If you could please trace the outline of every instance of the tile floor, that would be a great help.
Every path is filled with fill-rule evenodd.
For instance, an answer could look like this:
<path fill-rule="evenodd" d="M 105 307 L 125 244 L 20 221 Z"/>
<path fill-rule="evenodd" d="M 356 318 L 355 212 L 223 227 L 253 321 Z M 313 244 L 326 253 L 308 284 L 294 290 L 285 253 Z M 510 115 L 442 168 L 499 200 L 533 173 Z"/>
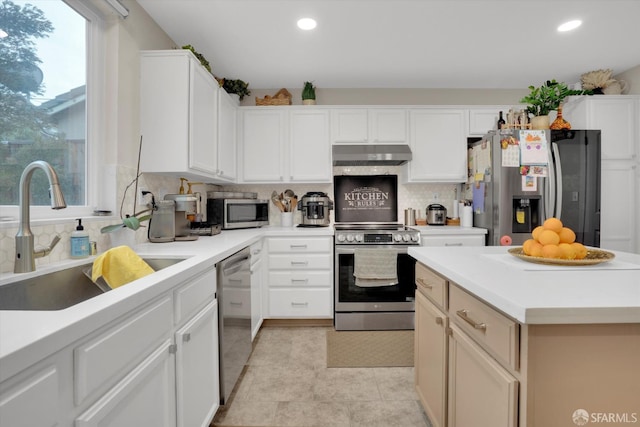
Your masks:
<path fill-rule="evenodd" d="M 414 373 L 413 368 L 326 368 L 326 332 L 329 327 L 265 327 L 259 333 L 245 373 L 236 387 L 228 405 L 219 409 L 211 426 L 220 427 L 258 426 L 281 427 L 289 426 L 304 427 L 374 427 L 378 426 L 391 427 L 429 427 L 429 422 L 417 400 L 413 385 Z"/>

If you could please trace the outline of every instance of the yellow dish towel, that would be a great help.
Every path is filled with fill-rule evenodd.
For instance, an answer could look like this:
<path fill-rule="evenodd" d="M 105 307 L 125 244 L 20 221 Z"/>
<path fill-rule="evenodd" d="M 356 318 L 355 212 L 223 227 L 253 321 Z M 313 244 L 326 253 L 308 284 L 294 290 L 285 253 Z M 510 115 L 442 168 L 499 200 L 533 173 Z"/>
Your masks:
<path fill-rule="evenodd" d="M 120 246 L 108 250 L 104 253 L 100 255 L 94 260 L 92 270 L 92 280 L 95 282 L 98 278 L 102 276 L 109 286 L 113 289 L 150 274 L 155 271 L 128 246 Z"/>

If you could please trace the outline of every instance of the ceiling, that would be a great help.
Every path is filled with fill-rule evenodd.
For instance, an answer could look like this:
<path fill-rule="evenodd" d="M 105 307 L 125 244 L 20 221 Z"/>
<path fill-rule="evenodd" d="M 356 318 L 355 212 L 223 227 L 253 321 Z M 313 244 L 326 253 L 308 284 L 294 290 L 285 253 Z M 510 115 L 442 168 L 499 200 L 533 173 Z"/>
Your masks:
<path fill-rule="evenodd" d="M 610 68 L 617 74 L 640 64 L 640 52 L 637 44 L 640 39 L 640 0 L 313 0 L 136 0 L 179 46 L 190 44 L 210 61 L 215 76 L 245 80 L 253 88 L 300 88 L 306 80 L 321 88 L 491 88 L 522 89 L 554 78 L 569 84 L 579 82 L 581 74 L 593 70 Z M 584 24 L 572 33 L 558 33 L 555 27 L 570 19 L 580 19 Z M 304 32 L 295 27 L 300 17 L 313 17 L 319 23 L 315 30 Z"/>

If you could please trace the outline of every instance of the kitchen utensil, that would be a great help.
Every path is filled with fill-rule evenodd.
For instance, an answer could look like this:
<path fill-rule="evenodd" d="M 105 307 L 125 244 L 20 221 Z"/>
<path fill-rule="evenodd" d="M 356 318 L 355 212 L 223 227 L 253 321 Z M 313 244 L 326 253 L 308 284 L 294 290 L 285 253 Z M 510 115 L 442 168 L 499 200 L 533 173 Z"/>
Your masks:
<path fill-rule="evenodd" d="M 271 199 L 274 204 L 281 212 L 285 212 L 286 210 L 281 198 L 282 194 L 278 195 L 276 191 L 274 190 L 271 195 Z"/>
<path fill-rule="evenodd" d="M 404 210 L 404 224 L 407 226 L 412 226 L 416 225 L 416 212 L 413 208 L 409 208 Z"/>

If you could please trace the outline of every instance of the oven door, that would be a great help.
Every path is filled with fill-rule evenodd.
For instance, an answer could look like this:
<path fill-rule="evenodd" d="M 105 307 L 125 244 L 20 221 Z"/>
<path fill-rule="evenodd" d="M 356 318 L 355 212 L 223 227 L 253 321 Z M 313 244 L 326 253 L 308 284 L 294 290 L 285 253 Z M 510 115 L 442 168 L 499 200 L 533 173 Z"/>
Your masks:
<path fill-rule="evenodd" d="M 335 312 L 375 312 L 414 311 L 415 305 L 415 260 L 407 254 L 407 248 L 389 245 L 374 246 L 376 250 L 392 250 L 397 252 L 397 271 L 399 283 L 391 286 L 369 287 L 360 287 L 356 285 L 354 274 L 355 248 L 371 248 L 371 246 L 363 246 L 335 245 L 335 276 L 334 280 Z"/>

